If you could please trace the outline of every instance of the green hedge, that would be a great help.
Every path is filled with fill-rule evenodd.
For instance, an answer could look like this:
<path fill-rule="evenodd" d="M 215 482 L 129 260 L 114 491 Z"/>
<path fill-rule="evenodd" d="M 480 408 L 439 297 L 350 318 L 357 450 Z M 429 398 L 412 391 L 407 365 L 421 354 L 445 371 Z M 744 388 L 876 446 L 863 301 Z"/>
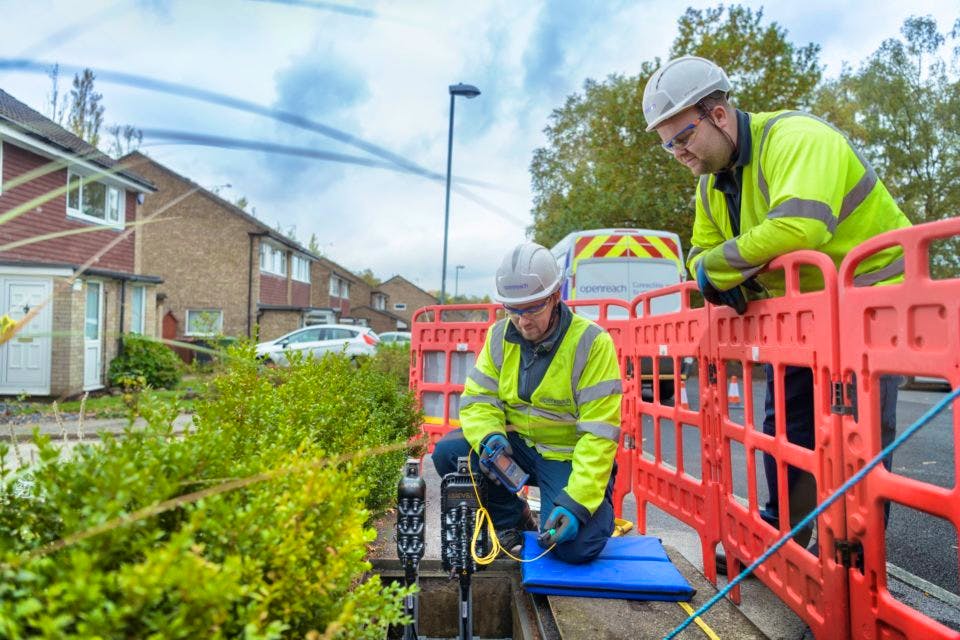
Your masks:
<path fill-rule="evenodd" d="M 111 386 L 138 387 L 148 385 L 152 388 L 160 388 L 173 389 L 180 382 L 182 364 L 179 358 L 169 347 L 153 339 L 134 334 L 124 334 L 123 339 L 123 352 L 111 361 L 108 372 L 108 379 Z"/>
<path fill-rule="evenodd" d="M 89 638 L 277 638 L 281 637 L 384 638 L 387 625 L 401 621 L 403 590 L 369 575 L 365 552 L 375 533 L 365 526 L 370 516 L 393 502 L 405 450 L 331 465 L 316 462 L 324 457 L 361 452 L 377 446 L 404 443 L 417 431 L 418 418 L 411 396 L 398 390 L 393 378 L 337 356 L 294 362 L 288 369 L 262 369 L 248 345 L 232 349 L 224 373 L 212 383 L 212 397 L 200 403 L 191 434 L 173 438 L 170 427 L 177 411 L 148 396 L 139 405 L 150 427 L 118 438 L 105 435 L 98 445 L 78 445 L 69 457 L 39 436 L 39 463 L 14 471 L 0 467 L 0 638 Z M 53 552 L 37 553 L 46 545 L 171 499 L 174 507 L 97 533 Z M 196 500 L 183 497 L 245 478 L 261 480 L 237 489 Z"/>

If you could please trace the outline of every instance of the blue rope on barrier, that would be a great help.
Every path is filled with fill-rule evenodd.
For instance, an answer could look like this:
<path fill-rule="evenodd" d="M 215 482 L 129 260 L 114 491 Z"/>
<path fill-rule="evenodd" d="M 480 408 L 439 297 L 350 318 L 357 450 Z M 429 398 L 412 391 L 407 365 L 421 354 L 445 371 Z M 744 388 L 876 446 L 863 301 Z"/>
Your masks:
<path fill-rule="evenodd" d="M 734 587 L 742 582 L 760 565 L 810 523 L 847 491 L 859 482 L 875 467 L 918 430 L 943 410 L 946 406 L 960 395 L 960 387 L 958 387 L 930 409 L 914 423 L 882 450 L 859 471 L 850 478 L 821 504 L 799 522 L 794 528 L 767 550 L 709 600 L 666 636 L 662 640 L 670 640 L 708 610 Z"/>

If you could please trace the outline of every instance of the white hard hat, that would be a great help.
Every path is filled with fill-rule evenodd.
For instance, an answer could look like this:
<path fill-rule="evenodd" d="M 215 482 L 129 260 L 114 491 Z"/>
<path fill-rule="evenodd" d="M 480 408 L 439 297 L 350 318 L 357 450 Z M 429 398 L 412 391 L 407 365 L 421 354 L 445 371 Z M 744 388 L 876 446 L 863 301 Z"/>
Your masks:
<path fill-rule="evenodd" d="M 653 131 L 659 124 L 687 108 L 696 104 L 705 97 L 717 91 L 727 93 L 732 89 L 724 70 L 711 61 L 697 56 L 682 56 L 666 63 L 652 75 L 645 86 L 643 98 L 643 113 L 648 125 L 646 131 Z"/>
<path fill-rule="evenodd" d="M 496 283 L 497 293 L 494 298 L 499 302 L 510 305 L 523 304 L 544 299 L 559 289 L 561 282 L 560 272 L 556 261 L 548 249 L 536 243 L 522 243 L 513 248 L 504 258 L 496 274 Z"/>

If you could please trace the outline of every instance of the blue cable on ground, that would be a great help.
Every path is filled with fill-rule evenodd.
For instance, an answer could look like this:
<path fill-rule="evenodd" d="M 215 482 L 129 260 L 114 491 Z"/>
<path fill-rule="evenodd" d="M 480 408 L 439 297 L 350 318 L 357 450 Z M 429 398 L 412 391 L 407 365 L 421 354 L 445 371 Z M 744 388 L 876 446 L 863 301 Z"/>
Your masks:
<path fill-rule="evenodd" d="M 805 517 L 789 532 L 779 540 L 682 623 L 669 633 L 663 640 L 670 640 L 708 610 L 734 587 L 739 584 L 789 540 L 803 529 L 847 491 L 861 480 L 888 455 L 892 452 L 960 395 L 960 387 L 958 387 L 930 409 L 914 423 L 882 450 L 859 471 L 850 478 L 821 504 Z"/>

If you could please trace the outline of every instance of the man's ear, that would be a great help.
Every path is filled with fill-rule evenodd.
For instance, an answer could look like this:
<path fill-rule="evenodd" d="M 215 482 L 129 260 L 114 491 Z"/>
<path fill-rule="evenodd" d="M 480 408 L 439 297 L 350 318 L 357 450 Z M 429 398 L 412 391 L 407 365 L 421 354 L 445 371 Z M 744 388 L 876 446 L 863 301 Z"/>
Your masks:
<path fill-rule="evenodd" d="M 715 104 L 709 111 L 708 113 L 712 120 L 718 127 L 722 128 L 728 125 L 731 118 L 734 117 L 733 110 L 720 104 Z"/>

